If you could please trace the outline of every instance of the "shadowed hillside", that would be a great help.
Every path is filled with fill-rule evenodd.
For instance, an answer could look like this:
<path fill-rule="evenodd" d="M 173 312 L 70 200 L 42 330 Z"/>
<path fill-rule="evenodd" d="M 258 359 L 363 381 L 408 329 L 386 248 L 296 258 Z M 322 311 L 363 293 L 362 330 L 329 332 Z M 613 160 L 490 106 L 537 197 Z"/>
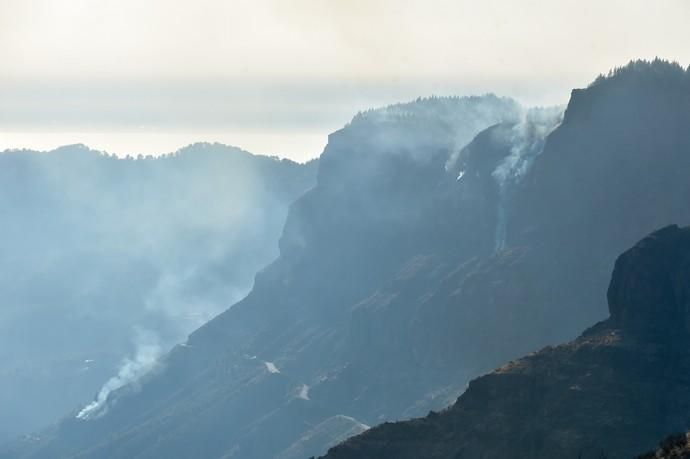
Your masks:
<path fill-rule="evenodd" d="M 630 458 L 637 452 L 653 445 L 663 433 L 685 427 L 690 421 L 690 380 L 685 376 L 690 368 L 690 358 L 687 351 L 690 340 L 690 229 L 670 226 L 653 233 L 618 258 L 608 290 L 610 318 L 597 324 L 571 343 L 547 348 L 506 365 L 471 382 L 467 390 L 450 409 L 408 422 L 383 424 L 332 449 L 325 457 L 329 459 L 420 458 L 549 458 L 560 457 L 601 458 Z M 662 447 L 662 457 L 678 457 L 678 441 L 673 440 Z"/>
<path fill-rule="evenodd" d="M 175 343 L 185 340 L 187 334 L 243 297 L 251 288 L 255 273 L 278 255 L 278 242 L 289 204 L 315 183 L 315 163 L 304 165 L 285 160 L 256 156 L 236 148 L 213 144 L 197 144 L 160 158 L 119 159 L 75 144 L 51 152 L 9 151 L 0 154 L 0 305 L 0 441 L 45 426 L 72 410 L 88 405 L 96 395 L 135 379 Z"/>

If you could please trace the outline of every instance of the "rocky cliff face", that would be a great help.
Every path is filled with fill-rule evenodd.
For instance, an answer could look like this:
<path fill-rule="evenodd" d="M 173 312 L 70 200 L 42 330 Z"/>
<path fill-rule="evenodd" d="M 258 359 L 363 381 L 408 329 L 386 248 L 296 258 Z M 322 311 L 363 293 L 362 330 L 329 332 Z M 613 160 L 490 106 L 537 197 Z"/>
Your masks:
<path fill-rule="evenodd" d="M 690 281 L 690 229 L 670 226 L 651 234 L 618 258 L 609 287 L 610 318 L 594 326 L 573 342 L 543 350 L 513 362 L 471 382 L 468 389 L 450 409 L 416 420 L 379 426 L 332 449 L 326 457 L 335 459 L 392 458 L 519 458 L 588 457 L 628 458 L 652 446 L 666 432 L 685 428 L 690 422 L 690 380 L 685 376 L 690 368 L 690 332 L 686 327 L 690 309 L 687 293 Z"/>
<path fill-rule="evenodd" d="M 678 197 L 690 194 L 690 183 L 685 173 L 690 167 L 690 139 L 685 133 L 690 122 L 690 73 L 679 66 L 659 61 L 651 63 L 636 62 L 594 82 L 587 88 L 574 90 L 561 124 L 547 139 L 543 153 L 535 160 L 532 168 L 515 195 L 508 222 L 508 247 L 530 246 L 540 276 L 559 271 L 558 265 L 573 267 L 569 276 L 558 276 L 541 281 L 537 295 L 550 304 L 569 302 L 571 337 L 590 324 L 606 317 L 606 282 L 616 256 L 649 232 L 671 223 L 689 225 L 688 205 Z M 559 320 L 558 307 L 549 307 L 539 312 L 549 324 Z"/>
<path fill-rule="evenodd" d="M 364 359 L 353 336 L 358 327 L 350 327 L 353 309 L 381 286 L 395 283 L 405 262 L 419 255 L 440 260 L 485 256 L 493 251 L 493 223 L 484 217 L 482 193 L 469 200 L 458 194 L 456 175 L 444 167 L 450 156 L 481 130 L 499 122 L 517 119 L 518 106 L 510 100 L 489 96 L 482 98 L 424 100 L 357 116 L 346 128 L 332 134 L 319 163 L 317 185 L 292 205 L 280 243 L 281 257 L 257 275 L 253 290 L 246 298 L 192 334 L 184 345 L 176 347 L 162 362 L 158 369 L 135 387 L 126 387 L 111 396 L 107 415 L 86 421 L 68 418 L 35 442 L 28 440 L 15 445 L 10 457 L 25 453 L 30 457 L 161 457 L 288 458 L 323 453 L 327 447 L 382 420 L 420 414 L 444 406 L 458 394 L 466 378 L 450 377 L 458 371 L 451 367 L 440 376 L 420 373 L 408 383 L 390 391 L 388 370 L 398 367 L 397 355 L 374 371 L 358 361 Z M 447 397 L 435 396 L 454 381 L 459 381 Z M 480 220 L 467 220 L 466 215 L 482 215 Z M 399 371 L 412 374 L 407 365 Z"/>
<path fill-rule="evenodd" d="M 689 73 L 677 66 L 659 62 L 646 64 L 634 63 L 574 94 L 562 122 L 547 137 L 540 155 L 532 130 L 510 124 L 495 126 L 479 134 L 456 159 L 456 193 L 463 200 L 476 200 L 483 212 L 462 210 L 464 214 L 491 235 L 498 235 L 500 204 L 504 204 L 506 223 L 505 244 L 495 244 L 481 256 L 432 261 L 419 259 L 409 265 L 397 285 L 383 286 L 353 311 L 352 334 L 358 338 L 357 354 L 371 361 L 398 362 L 395 368 L 407 368 L 409 372 L 431 374 L 445 367 L 467 370 L 460 378 L 484 373 L 508 360 L 549 345 L 573 339 L 585 328 L 607 316 L 606 291 L 616 256 L 641 237 L 670 222 L 690 223 L 690 210 L 684 197 L 690 193 L 690 181 L 684 172 L 690 168 L 690 140 L 676 121 L 690 119 L 690 105 L 674 102 L 689 98 Z M 511 166 L 508 183 L 510 193 L 503 196 L 496 176 L 503 166 Z M 401 372 L 386 383 L 395 386 L 412 378 Z"/>
<path fill-rule="evenodd" d="M 675 434 L 668 437 L 660 443 L 657 449 L 641 455 L 636 458 L 639 459 L 686 459 L 690 458 L 690 433 L 683 433 L 681 434 Z"/>
<path fill-rule="evenodd" d="M 687 236 L 687 231 L 680 231 L 673 227 L 669 227 L 640 242 L 617 260 L 612 280 L 608 290 L 608 304 L 612 322 L 629 333 L 638 333 L 642 339 L 680 341 L 686 338 L 690 332 L 690 255 L 690 241 Z"/>
<path fill-rule="evenodd" d="M 331 135 L 320 164 L 317 186 L 292 205 L 281 241 L 281 256 L 258 275 L 251 295 L 191 335 L 188 342 L 174 350 L 142 385 L 116 393 L 108 415 L 93 422 L 65 421 L 35 443 L 14 445 L 27 457 L 161 457 L 284 457 L 290 451 L 319 455 L 328 441 L 310 442 L 310 437 L 335 440 L 365 425 L 421 415 L 452 403 L 473 377 L 544 345 L 563 342 L 606 315 L 605 289 L 617 254 L 662 223 L 690 221 L 690 184 L 686 172 L 690 139 L 676 124 L 657 123 L 648 131 L 646 110 L 652 110 L 663 119 L 688 119 L 690 104 L 656 104 L 685 93 L 686 72 L 661 62 L 631 67 L 576 94 L 561 125 L 534 115 L 515 118 L 514 104 L 496 98 L 430 99 L 357 116 L 349 126 Z M 616 338 L 592 332 L 579 344 L 549 351 L 576 366 L 599 348 L 620 352 L 621 372 L 637 370 L 626 365 L 638 358 L 625 353 L 628 345 L 605 347 Z M 517 387 L 518 393 L 540 395 L 550 370 L 528 379 L 538 365 L 526 364 L 525 375 L 514 372 L 496 384 Z M 490 405 L 492 391 L 473 407 L 477 413 Z M 587 382 L 582 375 L 563 372 L 562 378 Z M 529 412 L 531 402 L 522 400 L 517 413 Z M 431 422 L 423 427 L 452 435 Z M 597 108 L 586 112 L 590 97 Z M 536 435 L 518 440 L 537 443 Z M 660 73 L 664 84 L 648 77 Z M 629 83 L 629 74 L 645 74 Z"/>

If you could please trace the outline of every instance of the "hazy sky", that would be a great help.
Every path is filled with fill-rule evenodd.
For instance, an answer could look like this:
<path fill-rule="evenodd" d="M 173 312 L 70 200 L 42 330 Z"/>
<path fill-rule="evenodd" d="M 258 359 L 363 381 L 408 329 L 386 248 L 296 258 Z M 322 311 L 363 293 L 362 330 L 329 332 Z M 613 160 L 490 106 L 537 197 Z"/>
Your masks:
<path fill-rule="evenodd" d="M 253 151 L 302 159 L 319 155 L 328 134 L 348 121 L 359 110 L 423 95 L 474 94 L 490 91 L 513 96 L 529 104 L 566 103 L 571 88 L 584 86 L 600 73 L 635 58 L 664 57 L 690 65 L 690 0 L 406 0 L 0 0 L 0 148 L 17 147 L 51 148 L 59 144 L 80 142 L 116 153 L 164 153 L 198 140 L 219 140 Z"/>

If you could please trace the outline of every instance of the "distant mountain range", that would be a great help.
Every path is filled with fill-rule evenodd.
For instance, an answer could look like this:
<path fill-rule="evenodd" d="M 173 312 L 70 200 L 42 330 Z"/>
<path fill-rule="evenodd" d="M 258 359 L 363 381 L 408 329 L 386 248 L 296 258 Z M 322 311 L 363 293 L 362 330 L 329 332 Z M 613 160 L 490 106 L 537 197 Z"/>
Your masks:
<path fill-rule="evenodd" d="M 611 413 L 629 417 L 593 420 L 597 435 L 577 430 L 577 413 L 595 413 L 596 391 L 573 389 L 573 403 L 555 406 L 563 389 L 588 383 L 580 370 L 592 357 L 609 388 L 615 387 L 615 369 L 635 373 L 643 361 L 627 340 L 628 330 L 637 330 L 634 316 L 629 323 L 626 292 L 635 293 L 634 284 L 613 288 L 625 301 L 614 302 L 611 321 L 592 329 L 572 344 L 546 350 L 469 384 L 472 379 L 529 352 L 571 339 L 607 315 L 606 291 L 617 256 L 651 231 L 671 223 L 690 224 L 690 135 L 690 75 L 684 68 L 663 61 L 635 62 L 593 82 L 587 89 L 575 90 L 564 113 L 559 109 L 524 109 L 511 100 L 489 96 L 470 98 L 430 98 L 364 113 L 332 135 L 318 165 L 317 184 L 291 205 L 280 241 L 280 256 L 259 273 L 248 296 L 194 332 L 134 384 L 115 389 L 104 402 L 107 412 L 103 416 L 77 417 L 78 409 L 50 429 L 9 444 L 0 457 L 161 458 L 296 458 L 323 454 L 331 446 L 378 423 L 421 416 L 446 407 L 465 391 L 455 407 L 421 420 L 375 428 L 331 451 L 332 457 L 430 457 L 440 457 L 464 444 L 469 455 L 486 452 L 530 453 L 611 451 L 616 454 L 649 450 L 667 433 L 683 429 L 680 413 L 663 404 L 656 408 L 671 417 L 621 446 L 619 432 L 639 432 L 656 420 L 642 405 L 628 402 L 633 393 L 610 392 Z M 532 405 L 569 415 L 542 426 L 517 421 L 530 419 Z M 668 360 L 650 357 L 643 369 L 652 371 Z M 601 428 L 608 422 L 633 426 L 629 430 Z"/>

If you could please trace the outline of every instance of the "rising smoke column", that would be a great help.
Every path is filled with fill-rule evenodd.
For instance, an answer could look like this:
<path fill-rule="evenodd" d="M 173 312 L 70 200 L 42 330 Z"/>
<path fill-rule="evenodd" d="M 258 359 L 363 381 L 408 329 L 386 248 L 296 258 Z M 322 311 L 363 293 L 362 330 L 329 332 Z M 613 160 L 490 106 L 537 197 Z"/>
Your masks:
<path fill-rule="evenodd" d="M 491 174 L 498 187 L 497 222 L 495 233 L 495 251 L 499 251 L 505 248 L 507 220 L 506 209 L 514 188 L 523 178 L 529 170 L 537 156 L 542 152 L 546 138 L 562 121 L 563 111 L 562 107 L 555 107 L 551 108 L 536 108 L 528 110 L 524 113 L 523 119 L 518 123 L 512 126 L 508 141 L 510 145 L 510 154 L 503 159 Z"/>
<path fill-rule="evenodd" d="M 108 380 L 102 387 L 94 400 L 80 411 L 76 417 L 83 420 L 96 419 L 106 414 L 108 410 L 109 397 L 112 392 L 127 385 L 135 383 L 144 375 L 156 367 L 159 358 L 161 354 L 161 347 L 158 341 L 158 337 L 153 332 L 142 330 L 137 330 L 136 347 L 135 357 L 131 358 L 126 358 L 122 363 L 118 371 L 117 375 Z"/>

